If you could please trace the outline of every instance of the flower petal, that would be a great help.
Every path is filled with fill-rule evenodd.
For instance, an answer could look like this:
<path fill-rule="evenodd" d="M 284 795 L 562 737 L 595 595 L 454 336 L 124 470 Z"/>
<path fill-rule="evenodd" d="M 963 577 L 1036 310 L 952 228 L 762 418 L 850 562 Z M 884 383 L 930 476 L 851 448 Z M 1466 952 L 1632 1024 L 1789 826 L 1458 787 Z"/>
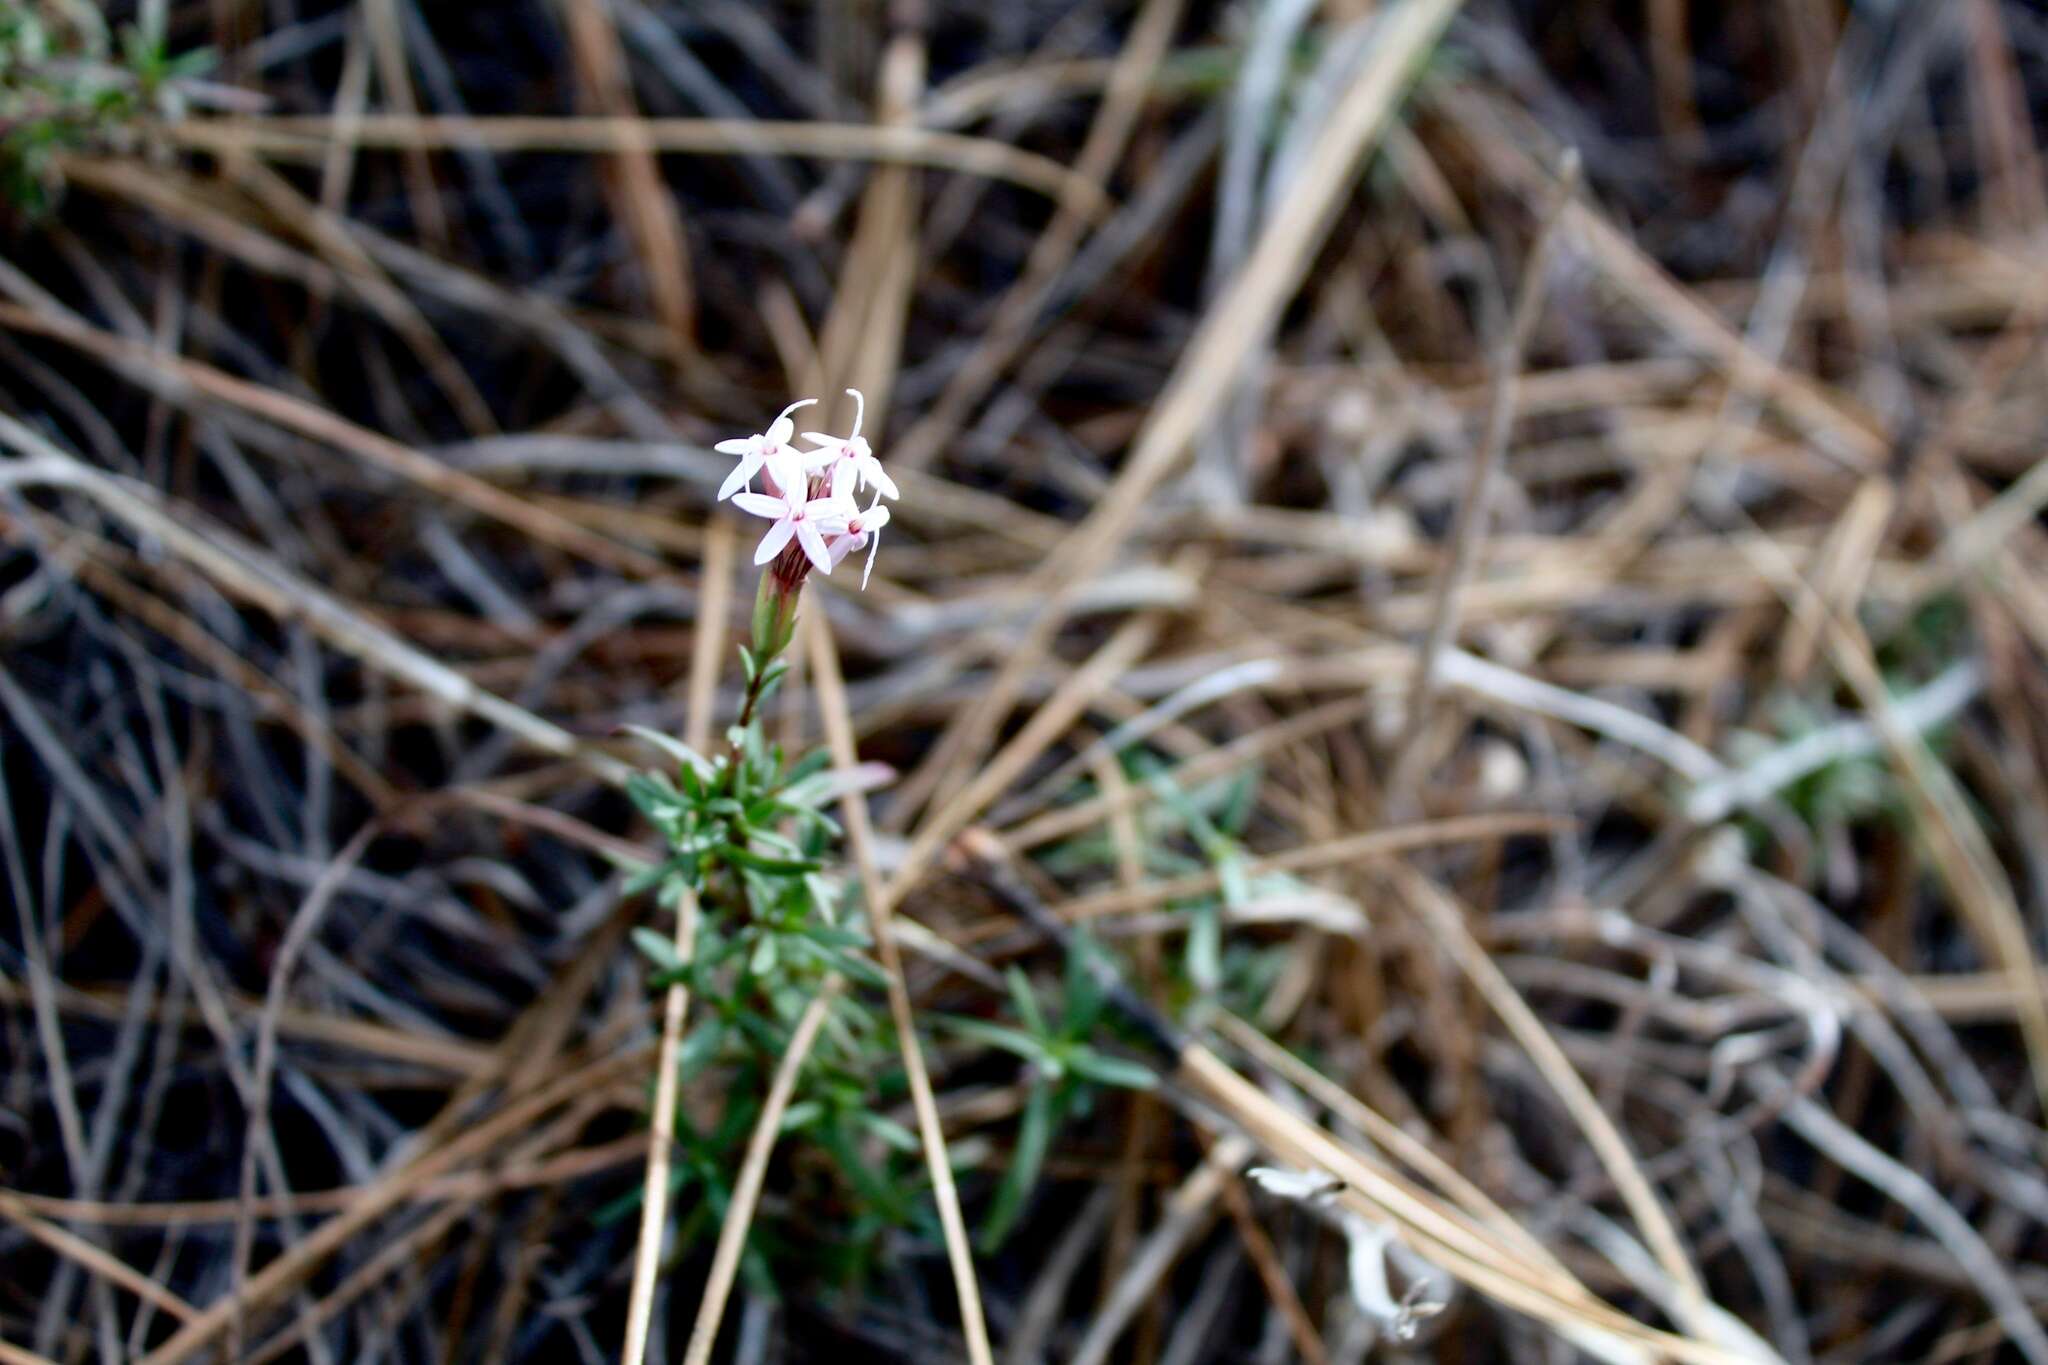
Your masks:
<path fill-rule="evenodd" d="M 791 505 L 798 505 L 804 500 L 808 481 L 801 455 L 793 449 L 785 447 L 767 458 L 766 467 L 778 490 Z"/>
<path fill-rule="evenodd" d="M 731 501 L 733 505 L 754 515 L 780 520 L 786 516 L 788 509 L 785 500 L 754 492 L 744 492 L 732 494 Z"/>
<path fill-rule="evenodd" d="M 759 468 L 759 459 L 743 458 L 729 474 L 719 489 L 718 500 L 722 501 L 732 497 L 749 484 Z"/>
<path fill-rule="evenodd" d="M 776 420 L 777 424 L 786 424 L 793 428 L 793 423 L 789 422 L 790 415 L 799 409 L 816 403 L 816 399 L 807 398 L 795 401 L 783 409 Z M 787 439 L 786 434 L 783 440 Z"/>
<path fill-rule="evenodd" d="M 752 452 L 759 438 L 755 437 L 746 437 L 723 440 L 716 443 L 713 449 L 719 452 L 739 456 L 743 456 Z"/>
<path fill-rule="evenodd" d="M 857 508 L 849 501 L 833 497 L 810 500 L 804 507 L 804 517 L 820 525 L 821 530 L 844 530 L 849 519 L 858 514 Z"/>
<path fill-rule="evenodd" d="M 879 461 L 871 457 L 862 466 L 863 479 L 868 486 L 876 488 L 883 494 L 892 499 L 900 499 L 900 493 L 896 484 L 883 469 Z"/>
<path fill-rule="evenodd" d="M 757 548 L 753 561 L 756 566 L 765 564 L 776 557 L 788 543 L 796 528 L 791 521 L 784 519 L 776 522 L 770 527 Z"/>
<path fill-rule="evenodd" d="M 867 587 L 879 546 L 879 534 L 869 534 L 868 554 L 864 569 L 861 585 L 863 591 Z"/>
<path fill-rule="evenodd" d="M 796 538 L 804 553 L 821 572 L 829 574 L 833 566 L 818 524 L 808 519 L 782 525 L 793 525 Z"/>

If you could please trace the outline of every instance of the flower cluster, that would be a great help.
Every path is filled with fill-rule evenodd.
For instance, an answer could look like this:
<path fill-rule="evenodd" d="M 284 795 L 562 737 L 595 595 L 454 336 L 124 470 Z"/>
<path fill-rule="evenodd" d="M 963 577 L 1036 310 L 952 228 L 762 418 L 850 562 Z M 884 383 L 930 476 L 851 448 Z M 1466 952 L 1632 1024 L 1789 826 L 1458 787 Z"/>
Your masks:
<path fill-rule="evenodd" d="M 827 575 L 852 552 L 868 550 L 861 586 L 865 589 L 883 528 L 889 523 L 890 511 L 880 500 L 901 496 L 861 433 L 865 399 L 857 389 L 846 390 L 857 404 L 852 434 L 843 438 L 813 431 L 802 435 L 814 448 L 805 452 L 790 443 L 794 429 L 791 414 L 817 400 L 802 399 L 785 408 L 762 434 L 717 443 L 716 450 L 739 457 L 719 492 L 719 498 L 772 523 L 759 543 L 753 560 L 757 565 L 772 564 L 771 575 L 792 592 L 813 567 Z M 863 489 L 874 492 L 869 505 L 862 509 L 855 498 Z M 754 491 L 753 483 L 759 477 L 766 491 Z"/>

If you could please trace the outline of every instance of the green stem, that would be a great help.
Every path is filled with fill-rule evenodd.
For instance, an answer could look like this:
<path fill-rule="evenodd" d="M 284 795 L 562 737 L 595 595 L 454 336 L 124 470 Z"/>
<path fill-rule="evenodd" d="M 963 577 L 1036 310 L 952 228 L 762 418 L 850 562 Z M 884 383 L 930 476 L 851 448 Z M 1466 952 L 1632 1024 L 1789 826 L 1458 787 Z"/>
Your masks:
<path fill-rule="evenodd" d="M 760 576 L 752 622 L 752 648 L 761 669 L 765 670 L 767 662 L 787 648 L 793 636 L 800 584 L 784 581 L 772 565 Z"/>
<path fill-rule="evenodd" d="M 735 729 L 741 735 L 753 724 L 775 661 L 793 639 L 799 589 L 781 581 L 771 568 L 761 576 L 754 608 L 752 636 L 753 667 Z M 743 744 L 736 734 L 729 747 L 723 785 L 728 796 L 736 785 L 738 768 L 743 756 Z"/>
<path fill-rule="evenodd" d="M 755 712 L 765 691 L 764 679 L 766 675 L 765 663 L 769 661 L 763 660 L 764 665 L 749 685 L 743 701 L 743 706 L 736 723 L 736 727 L 743 730 L 753 723 Z"/>
<path fill-rule="evenodd" d="M 743 733 L 753 724 L 758 705 L 764 691 L 763 680 L 766 674 L 766 660 L 749 683 L 741 711 L 734 728 L 735 732 L 729 742 L 724 773 L 721 779 L 721 795 L 730 796 L 736 790 L 738 768 L 744 757 Z"/>

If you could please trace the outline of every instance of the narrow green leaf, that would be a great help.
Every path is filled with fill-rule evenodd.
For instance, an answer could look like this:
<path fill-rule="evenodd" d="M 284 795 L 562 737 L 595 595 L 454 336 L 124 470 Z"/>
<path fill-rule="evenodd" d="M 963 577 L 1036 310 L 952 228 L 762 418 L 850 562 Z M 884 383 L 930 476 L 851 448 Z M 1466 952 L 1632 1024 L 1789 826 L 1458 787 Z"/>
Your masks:
<path fill-rule="evenodd" d="M 622 885 L 622 894 L 628 897 L 641 894 L 673 877 L 680 877 L 686 884 L 694 885 L 696 881 L 695 871 L 699 855 L 694 849 L 676 853 L 658 863 L 644 866 Z"/>
<path fill-rule="evenodd" d="M 681 795 L 662 775 L 646 772 L 635 772 L 627 777 L 624 787 L 626 794 L 650 821 L 665 831 L 672 827 L 688 808 Z"/>
<path fill-rule="evenodd" d="M 821 864 L 811 860 L 768 857 L 754 852 L 738 844 L 728 844 L 717 850 L 717 856 L 734 865 L 762 873 L 786 876 L 796 876 L 819 870 Z"/>
<path fill-rule="evenodd" d="M 856 1116 L 858 1123 L 887 1145 L 907 1154 L 917 1153 L 922 1146 L 917 1135 L 903 1125 L 883 1115 L 869 1111 L 860 1111 Z"/>
<path fill-rule="evenodd" d="M 1023 1113 L 1017 1144 L 1006 1172 L 984 1221 L 980 1240 L 984 1251 L 993 1251 L 1005 1240 L 1022 1209 L 1025 1199 L 1037 1182 L 1056 1122 L 1053 1087 L 1040 1083 L 1032 1088 Z"/>
<path fill-rule="evenodd" d="M 622 728 L 628 733 L 662 752 L 676 763 L 681 771 L 704 775 L 711 771 L 712 766 L 709 760 L 681 740 L 661 732 L 642 726 L 629 724 Z"/>
<path fill-rule="evenodd" d="M 632 939 L 639 951 L 664 972 L 683 972 L 687 965 L 677 952 L 671 939 L 645 927 L 635 927 L 632 931 Z"/>
<path fill-rule="evenodd" d="M 684 1081 L 695 1080 L 716 1057 L 726 1032 L 725 1025 L 715 1014 L 707 1018 L 688 1034 L 678 1054 L 678 1071 Z"/>
<path fill-rule="evenodd" d="M 1064 972 L 1064 997 L 1060 1034 L 1071 1039 L 1083 1038 L 1091 1034 L 1104 1004 L 1103 992 L 1094 967 L 1103 949 L 1083 928 L 1071 941 Z"/>
<path fill-rule="evenodd" d="M 814 950 L 840 972 L 858 983 L 877 989 L 887 989 L 888 978 L 881 968 L 873 962 L 857 955 L 818 945 Z"/>
<path fill-rule="evenodd" d="M 1157 1077 L 1151 1070 L 1137 1063 L 1110 1056 L 1082 1046 L 1066 1053 L 1066 1061 L 1077 1076 L 1102 1084 L 1131 1089 L 1149 1090 L 1157 1086 Z"/>
<path fill-rule="evenodd" d="M 1043 1038 L 1049 1033 L 1044 1016 L 1028 978 L 1019 967 L 1012 965 L 1007 970 L 1005 976 L 1010 995 L 1020 1017 L 1029 1033 Z"/>
<path fill-rule="evenodd" d="M 980 1020 L 940 1014 L 936 1022 L 968 1038 L 1013 1054 L 1043 1066 L 1054 1065 L 1054 1057 L 1039 1039 L 1014 1029 Z"/>
<path fill-rule="evenodd" d="M 1240 908 L 1250 903 L 1253 897 L 1250 879 L 1243 859 L 1234 854 L 1219 861 L 1217 868 L 1220 887 L 1225 903 L 1234 908 Z"/>

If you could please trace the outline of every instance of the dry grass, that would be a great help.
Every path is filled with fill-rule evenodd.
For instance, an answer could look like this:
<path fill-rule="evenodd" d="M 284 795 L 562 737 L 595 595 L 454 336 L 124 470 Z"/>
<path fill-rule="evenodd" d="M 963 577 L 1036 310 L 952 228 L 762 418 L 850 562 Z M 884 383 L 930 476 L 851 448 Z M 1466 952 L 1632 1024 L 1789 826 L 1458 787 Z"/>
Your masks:
<path fill-rule="evenodd" d="M 0 219 L 0 1106 L 0 1360 L 1140 1360 L 2048 1360 L 2048 977 L 2048 604 L 2043 475 L 2048 23 L 2019 1 L 1606 6 L 1392 1 L 838 6 L 651 4 L 245 6 L 177 0 L 172 47 L 216 46 L 219 83 L 265 100 L 63 150 L 56 212 Z M 905 490 L 869 591 L 817 584 L 771 734 L 898 773 L 838 812 L 888 990 L 875 989 L 917 1218 L 877 1234 L 865 1277 L 838 1273 L 859 1204 L 786 1129 L 833 998 L 815 998 L 771 1075 L 680 1074 L 687 1031 L 715 1003 L 649 990 L 625 937 L 647 923 L 688 954 L 697 923 L 619 896 L 618 861 L 649 843 L 616 782 L 647 757 L 620 729 L 651 725 L 707 750 L 736 707 L 728 611 L 751 590 L 709 447 L 802 395 L 856 388 Z M 1009 967 L 1053 993 L 1082 926 L 1113 952 L 1121 1020 L 1098 1043 L 1158 1068 L 1156 1091 L 1107 1091 L 1060 1133 L 1010 1240 L 975 1241 L 1031 1100 L 1027 1072 L 932 1020 L 1003 1015 Z M 1390 1237 L 1397 1298 L 1426 1261 L 1458 1286 L 1408 1343 L 1385 1343 L 1354 1297 L 1347 1225 Z M 718 1208 L 687 1177 L 696 1131 L 745 1115 Z M 1245 1177 L 1256 1164 L 1330 1176 L 1320 1203 L 1281 1201 Z"/>

